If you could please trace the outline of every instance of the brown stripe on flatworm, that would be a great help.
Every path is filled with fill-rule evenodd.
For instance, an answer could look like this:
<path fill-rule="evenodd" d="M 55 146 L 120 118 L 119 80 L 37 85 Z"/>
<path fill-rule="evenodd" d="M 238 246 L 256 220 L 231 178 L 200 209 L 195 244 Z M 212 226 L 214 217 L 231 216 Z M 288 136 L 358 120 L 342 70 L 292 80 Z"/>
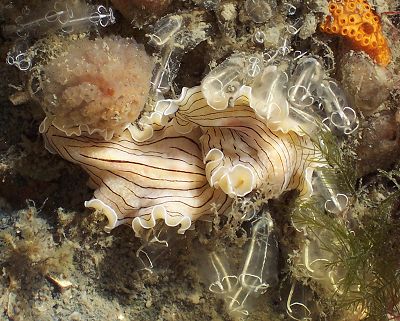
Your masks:
<path fill-rule="evenodd" d="M 255 172 L 257 176 L 261 181 L 262 178 L 262 170 L 258 167 L 263 167 L 265 168 L 263 164 L 259 162 L 259 158 L 257 154 L 250 155 L 243 150 L 244 146 L 252 148 L 249 144 L 242 140 L 237 140 L 232 133 L 238 134 L 237 133 L 227 128 L 212 128 L 206 130 L 204 135 L 208 135 L 209 139 L 203 139 L 202 142 L 203 148 L 203 152 L 205 155 L 213 148 L 217 148 L 222 151 L 227 159 L 224 165 L 233 166 L 237 164 L 245 164 Z M 222 143 L 224 147 L 222 150 L 221 149 Z M 243 152 L 241 154 L 238 150 Z M 259 166 L 255 166 L 258 164 Z M 252 150 L 256 151 L 255 149 Z"/>
<path fill-rule="evenodd" d="M 96 185 L 95 197 L 112 208 L 118 217 L 118 222 L 130 222 L 132 218 L 144 215 L 148 221 L 155 206 L 163 206 L 171 217 L 176 216 L 196 218 L 206 213 L 211 213 L 211 203 L 219 204 L 221 210 L 227 210 L 231 201 L 222 191 L 211 188 L 207 183 L 199 144 L 197 142 L 201 132 L 195 130 L 185 136 L 176 133 L 172 126 L 168 126 L 162 131 L 155 132 L 153 137 L 148 141 L 141 143 L 130 141 L 124 137 L 106 142 L 102 142 L 90 136 L 68 137 L 52 126 L 44 135 L 48 143 L 52 147 L 64 158 L 81 166 L 89 174 L 92 185 Z"/>
<path fill-rule="evenodd" d="M 223 110 L 216 110 L 206 104 L 205 98 L 202 101 L 198 91 L 191 95 L 185 104 L 181 104 L 176 114 L 176 122 L 191 122 L 201 127 L 204 133 L 201 140 L 203 156 L 207 155 L 209 151 L 215 148 L 221 151 L 224 155 L 218 166 L 213 168 L 209 177 L 221 167 L 228 169 L 241 163 L 251 169 L 257 179 L 257 186 L 260 187 L 266 183 L 272 184 L 272 190 L 279 194 L 285 190 L 304 186 L 304 171 L 309 165 L 308 156 L 298 145 L 306 140 L 293 133 L 272 132 L 264 120 L 257 117 L 253 109 L 248 106 L 243 100 L 233 107 L 229 107 Z M 252 153 L 245 153 L 244 149 L 255 151 Z M 231 134 L 226 129 L 234 131 L 236 135 Z M 242 99 L 249 100 L 244 95 Z"/>

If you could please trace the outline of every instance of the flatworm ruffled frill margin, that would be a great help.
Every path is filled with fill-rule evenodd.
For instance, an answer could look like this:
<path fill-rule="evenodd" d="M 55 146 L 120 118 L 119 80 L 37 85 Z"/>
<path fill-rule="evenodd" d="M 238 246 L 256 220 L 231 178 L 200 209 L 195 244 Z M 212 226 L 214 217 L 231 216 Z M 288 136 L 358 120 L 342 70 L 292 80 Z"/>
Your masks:
<path fill-rule="evenodd" d="M 159 119 L 171 118 L 172 125 L 182 134 L 190 133 L 195 127 L 200 127 L 202 132 L 200 139 L 202 148 L 203 160 L 206 165 L 206 173 L 209 184 L 216 188 L 221 188 L 229 197 L 244 196 L 255 189 L 263 191 L 267 200 L 278 196 L 287 190 L 296 189 L 300 190 L 300 197 L 309 197 L 312 191 L 311 180 L 313 169 L 321 164 L 319 155 L 309 137 L 305 135 L 304 129 L 310 130 L 309 124 L 304 125 L 294 120 L 289 113 L 289 107 L 288 102 L 276 103 L 277 97 L 271 98 L 274 102 L 269 105 L 256 99 L 252 93 L 252 87 L 243 86 L 234 99 L 231 107 L 223 109 L 216 109 L 208 105 L 200 87 L 185 89 L 178 100 L 168 100 L 159 102 L 152 117 Z M 275 113 L 268 112 L 268 108 L 272 108 Z"/>
<path fill-rule="evenodd" d="M 90 175 L 90 184 L 95 190 L 93 199 L 84 204 L 88 207 L 103 211 L 109 222 L 105 230 L 110 230 L 123 223 L 131 223 L 136 235 L 140 237 L 142 229 L 154 228 L 157 219 L 163 219 L 168 226 L 179 226 L 178 232 L 182 233 L 190 227 L 193 221 L 217 211 L 222 215 L 230 210 L 233 198 L 245 196 L 255 189 L 263 192 L 266 199 L 277 197 L 287 190 L 298 189 L 302 198 L 311 194 L 311 178 L 313 170 L 319 164 L 315 162 L 317 155 L 309 138 L 303 135 L 298 123 L 291 119 L 288 112 L 281 112 L 279 117 L 272 115 L 268 119 L 268 110 L 261 118 L 253 105 L 260 102 L 252 97 L 251 88 L 244 86 L 229 108 L 218 110 L 209 106 L 200 87 L 184 88 L 178 100 L 162 100 L 158 102 L 153 112 L 139 119 L 136 127 L 132 125 L 119 136 L 108 141 L 88 134 L 69 136 L 44 121 L 40 129 L 44 136 L 48 150 L 59 154 L 67 160 L 80 165 Z"/>
<path fill-rule="evenodd" d="M 89 186 L 95 189 L 94 196 L 95 198 L 85 203 L 86 207 L 102 210 L 108 219 L 107 232 L 122 223 L 131 223 L 136 235 L 140 235 L 141 230 L 155 227 L 157 219 L 163 219 L 168 226 L 176 226 L 180 225 L 179 232 L 182 233 L 191 226 L 192 222 L 200 217 L 211 213 L 213 207 L 222 213 L 230 207 L 231 201 L 221 190 L 216 190 L 208 185 L 202 160 L 200 147 L 196 141 L 200 133 L 196 130 L 185 136 L 176 133 L 173 127 L 170 125 L 161 130 L 156 130 L 151 138 L 145 142 L 134 142 L 127 130 L 119 137 L 108 141 L 88 135 L 76 136 L 67 136 L 53 126 L 42 126 L 41 130 L 44 135 L 47 149 L 57 153 L 67 160 L 80 165 L 90 175 Z"/>

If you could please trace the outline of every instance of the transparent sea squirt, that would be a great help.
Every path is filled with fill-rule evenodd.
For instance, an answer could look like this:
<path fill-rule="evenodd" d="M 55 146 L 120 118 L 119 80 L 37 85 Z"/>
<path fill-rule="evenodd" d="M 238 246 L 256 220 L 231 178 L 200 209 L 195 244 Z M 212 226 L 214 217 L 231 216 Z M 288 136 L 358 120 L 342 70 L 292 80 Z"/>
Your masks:
<path fill-rule="evenodd" d="M 260 218 L 255 224 L 252 230 L 252 236 L 250 242 L 246 259 L 244 263 L 242 271 L 239 277 L 239 281 L 242 287 L 252 290 L 256 292 L 264 291 L 268 286 L 265 282 L 265 273 L 269 273 L 265 269 L 267 262 L 267 257 L 269 249 L 269 241 L 270 235 L 273 229 L 273 223 L 271 218 L 268 213 L 267 215 Z"/>
<path fill-rule="evenodd" d="M 298 108 L 303 108 L 309 106 L 313 104 L 315 100 L 313 94 L 316 88 L 320 84 L 323 79 L 324 75 L 323 69 L 320 63 L 314 58 L 306 58 L 301 60 L 295 69 L 294 73 L 293 73 L 288 91 L 288 99 L 290 103 L 294 106 Z"/>
<path fill-rule="evenodd" d="M 356 113 L 348 104 L 345 93 L 335 81 L 330 79 L 325 79 L 321 84 L 317 91 L 318 95 L 322 101 L 324 109 L 328 115 L 327 121 L 328 119 L 333 126 L 334 126 L 343 133 L 347 135 L 352 133 L 358 128 L 359 124 Z"/>
<path fill-rule="evenodd" d="M 151 39 L 150 42 L 152 45 L 161 46 L 165 45 L 166 43 L 170 41 L 181 28 L 183 19 L 180 15 L 174 15 L 172 16 L 166 16 L 162 18 L 158 21 L 154 27 L 154 32 L 150 36 Z"/>
<path fill-rule="evenodd" d="M 338 192 L 334 185 L 324 173 L 323 170 L 315 171 L 315 176 L 313 180 L 313 187 L 316 193 L 320 194 L 326 201 L 324 206 L 326 211 L 333 214 L 337 214 L 341 213 L 346 210 L 349 204 L 348 197 L 344 194 Z"/>
<path fill-rule="evenodd" d="M 212 252 L 207 255 L 213 281 L 209 286 L 209 290 L 214 293 L 221 295 L 225 301 L 230 312 L 234 314 L 248 315 L 248 298 L 252 296 L 257 296 L 263 294 L 269 288 L 270 284 L 275 284 L 277 281 L 277 243 L 273 235 L 273 222 L 269 213 L 265 213 L 254 221 L 249 240 L 244 252 L 245 256 L 240 264 L 238 271 L 234 259 L 234 257 L 226 253 L 220 253 Z"/>
<path fill-rule="evenodd" d="M 210 284 L 209 289 L 211 292 L 220 294 L 223 293 L 230 293 L 238 281 L 237 276 L 231 274 L 229 263 L 227 265 L 226 259 L 220 255 L 215 252 L 210 252 L 208 256 L 214 272 L 215 274 L 216 280 Z"/>
<path fill-rule="evenodd" d="M 228 304 L 229 308 L 232 312 L 240 312 L 246 315 L 249 313 L 245 308 L 245 303 L 248 297 L 253 294 L 262 294 L 267 290 L 269 286 L 266 280 L 271 278 L 269 266 L 270 254 L 270 238 L 273 227 L 273 222 L 268 212 L 266 215 L 257 220 L 252 229 L 252 236 L 247 251 L 247 255 L 243 264 L 242 270 L 238 277 L 238 281 L 237 286 L 233 290 Z"/>
<path fill-rule="evenodd" d="M 17 34 L 21 37 L 27 37 L 31 31 L 42 33 L 44 33 L 51 29 L 61 30 L 63 32 L 69 34 L 77 31 L 76 28 L 80 26 L 91 24 L 98 26 L 105 27 L 111 24 L 115 23 L 115 19 L 113 10 L 102 5 L 98 5 L 93 9 L 77 2 L 60 2 L 56 1 L 51 9 L 42 17 L 35 19 L 36 20 L 25 21 L 24 17 L 20 16 L 16 19 L 17 27 L 18 27 Z"/>
<path fill-rule="evenodd" d="M 215 109 L 222 110 L 228 107 L 230 100 L 234 98 L 238 91 L 242 86 L 244 82 L 245 70 L 245 59 L 243 54 L 235 54 L 228 58 L 211 71 L 203 80 L 201 84 L 201 90 L 209 105 Z"/>
<path fill-rule="evenodd" d="M 273 11 L 276 7 L 276 0 L 246 0 L 244 7 L 246 12 L 251 19 L 256 23 L 263 23 L 267 21 L 272 17 L 273 13 Z"/>
<path fill-rule="evenodd" d="M 305 127 L 310 124 L 315 124 L 315 120 L 319 118 L 318 112 L 313 104 L 318 100 L 317 93 L 317 89 L 320 85 L 324 77 L 324 72 L 321 64 L 314 58 L 310 57 L 307 57 L 300 60 L 293 73 L 290 78 L 287 94 L 287 99 L 290 104 L 290 116 Z"/>
<path fill-rule="evenodd" d="M 289 317 L 294 320 L 303 321 L 310 321 L 312 320 L 311 315 L 311 311 L 303 301 L 306 301 L 304 297 L 298 293 L 295 293 L 296 281 L 294 280 L 291 286 L 289 294 L 286 303 L 286 311 Z"/>
<path fill-rule="evenodd" d="M 153 72 L 152 82 L 152 95 L 158 96 L 158 94 L 164 94 L 170 90 L 170 86 L 179 68 L 179 62 L 182 55 L 182 49 L 177 50 L 175 47 L 175 37 L 182 28 L 183 17 L 176 15 L 169 15 L 160 19 L 155 25 L 153 29 L 153 33 L 149 35 L 150 38 L 149 43 L 155 47 L 162 48 L 160 60 L 157 64 Z"/>
<path fill-rule="evenodd" d="M 266 119 L 272 121 L 279 121 L 282 119 L 287 117 L 289 110 L 287 101 L 283 92 L 286 87 L 287 79 L 286 74 L 279 70 L 276 66 L 270 65 L 264 69 L 263 73 L 258 76 L 254 81 L 251 88 L 251 105 L 256 110 L 257 114 Z"/>

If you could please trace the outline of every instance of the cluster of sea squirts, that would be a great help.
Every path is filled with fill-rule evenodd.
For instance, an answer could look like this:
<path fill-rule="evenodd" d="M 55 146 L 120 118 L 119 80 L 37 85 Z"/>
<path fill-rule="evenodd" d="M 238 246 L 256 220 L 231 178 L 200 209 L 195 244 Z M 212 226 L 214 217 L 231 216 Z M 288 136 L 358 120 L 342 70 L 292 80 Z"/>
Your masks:
<path fill-rule="evenodd" d="M 251 226 L 243 260 L 236 269 L 223 250 L 215 249 L 205 254 L 212 275 L 208 290 L 223 297 L 230 312 L 247 316 L 249 299 L 262 295 L 275 282 L 277 258 L 276 225 L 268 207 L 268 201 L 291 189 L 299 188 L 301 197 L 321 196 L 324 210 L 332 215 L 342 215 L 350 206 L 350 196 L 337 188 L 324 169 L 333 165 L 324 163 L 324 141 L 316 135 L 321 131 L 344 139 L 358 132 L 360 121 L 356 109 L 338 81 L 332 77 L 336 59 L 329 47 L 321 41 L 315 42 L 325 55 L 321 57 L 311 48 L 301 48 L 314 42 L 304 30 L 308 25 L 311 34 L 323 38 L 324 34 L 342 37 L 351 50 L 369 55 L 363 58 L 375 66 L 390 67 L 392 56 L 388 39 L 383 34 L 382 19 L 366 0 L 330 1 L 324 9 L 315 1 L 316 10 L 305 13 L 304 5 L 295 1 L 281 3 L 274 0 L 249 0 L 241 1 L 195 1 L 196 11 L 170 12 L 147 27 L 149 44 L 154 52 L 154 68 L 143 48 L 134 41 L 116 37 L 73 39 L 71 35 L 83 32 L 97 37 L 100 29 L 116 24 L 114 9 L 103 5 L 93 6 L 80 1 L 52 2 L 46 10 L 36 14 L 23 12 L 3 31 L 9 36 L 14 35 L 16 40 L 7 57 L 7 63 L 27 73 L 27 91 L 30 97 L 41 104 L 46 114 L 40 130 L 44 134 L 48 149 L 83 167 L 90 177 L 90 185 L 96 189 L 94 196 L 86 205 L 104 212 L 109 220 L 108 231 L 123 223 L 131 224 L 137 236 L 148 235 L 141 230 L 154 229 L 153 241 L 158 241 L 157 221 L 162 220 L 170 227 L 180 226 L 179 232 L 185 232 L 194 221 L 213 214 L 212 209 L 228 216 L 237 211 L 243 215 L 242 222 Z M 319 249 L 320 244 L 314 240 L 310 243 L 307 226 L 293 224 L 303 239 L 297 263 L 305 268 L 307 276 L 319 280 L 328 291 L 336 292 L 340 273 L 325 274 L 320 262 L 334 259 Z M 210 70 L 205 70 L 198 87 L 178 89 L 176 79 L 185 68 L 185 57 L 206 41 L 219 62 Z M 170 180 L 188 158 L 171 151 L 175 148 L 201 159 L 199 174 L 189 166 L 184 169 L 191 173 L 187 177 L 194 181 L 197 174 L 208 188 L 193 187 L 199 194 L 187 196 L 194 202 L 199 198 L 201 203 L 184 203 L 185 196 L 170 192 L 177 188 L 176 182 L 165 184 L 154 181 Z M 51 34 L 61 35 L 62 49 L 53 56 L 40 60 L 36 55 L 40 46 L 35 40 Z M 286 311 L 293 320 L 309 316 L 313 313 L 304 302 L 293 302 L 295 279 L 287 297 Z M 275 145 L 276 158 L 260 155 L 267 150 L 259 141 Z M 253 32 L 251 37 L 243 36 L 235 21 L 240 20 Z M 118 1 L 113 1 L 123 15 L 132 16 L 132 9 Z M 135 172 L 131 173 L 120 164 L 135 161 Z M 160 12 L 173 6 L 169 1 L 161 1 Z M 241 49 L 237 44 L 250 38 L 252 42 Z M 195 140 L 196 150 L 185 143 L 185 139 Z M 211 12 L 217 17 L 216 25 L 207 17 Z M 83 65 L 68 79 L 74 65 Z M 68 67 L 65 73 L 54 71 L 63 68 L 63 60 Z M 192 214 L 188 208 L 197 206 L 202 209 Z M 153 8 L 144 0 L 139 8 Z M 139 66 L 124 70 L 124 63 Z M 267 28 L 274 28 L 278 35 L 272 36 Z M 138 149 L 134 157 L 123 155 Z M 132 89 L 134 81 L 144 86 Z M 166 142 L 174 139 L 181 147 Z M 96 57 L 95 50 L 107 54 Z M 157 145 L 159 140 L 165 140 L 165 146 Z M 173 93 L 175 88 L 181 93 L 179 97 Z M 287 138 L 297 142 L 289 146 Z M 265 158 L 272 163 L 267 169 Z M 166 185 L 169 189 L 167 194 L 162 190 Z M 218 192 L 210 192 L 210 186 Z"/>

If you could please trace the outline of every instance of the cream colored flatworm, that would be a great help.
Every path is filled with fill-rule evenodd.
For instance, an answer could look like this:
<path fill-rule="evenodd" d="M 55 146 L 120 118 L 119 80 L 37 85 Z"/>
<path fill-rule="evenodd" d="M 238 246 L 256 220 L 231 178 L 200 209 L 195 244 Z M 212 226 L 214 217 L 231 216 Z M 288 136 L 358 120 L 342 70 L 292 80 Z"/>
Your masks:
<path fill-rule="evenodd" d="M 179 226 L 180 234 L 188 229 L 195 220 L 216 210 L 222 214 L 231 209 L 232 198 L 245 196 L 254 190 L 262 191 L 266 199 L 274 198 L 289 189 L 299 189 L 303 198 L 311 193 L 311 180 L 316 154 L 308 137 L 300 135 L 299 125 L 285 113 L 271 115 L 260 107 L 260 101 L 254 101 L 249 87 L 243 89 L 227 108 L 218 110 L 208 105 L 200 87 L 184 89 L 179 99 L 159 101 L 153 113 L 138 120 L 139 127 L 131 126 L 119 136 L 107 141 L 101 137 L 83 133 L 79 136 L 69 136 L 44 121 L 40 129 L 44 135 L 47 147 L 67 160 L 80 165 L 90 175 L 90 184 L 95 190 L 93 199 L 84 204 L 89 207 L 103 211 L 108 218 L 107 231 L 123 223 L 131 223 L 136 235 L 140 235 L 141 230 L 155 227 L 156 220 L 163 219 L 168 226 Z M 272 101 L 267 107 L 277 111 L 277 102 Z"/>
<path fill-rule="evenodd" d="M 154 228 L 157 219 L 163 219 L 168 226 L 176 226 L 180 225 L 179 232 L 183 232 L 190 227 L 192 221 L 206 214 L 210 214 L 212 205 L 222 213 L 230 207 L 231 200 L 220 190 L 210 187 L 207 181 L 198 140 L 200 133 L 196 131 L 184 136 L 177 134 L 173 127 L 169 126 L 162 130 L 156 131 L 150 140 L 140 143 L 134 142 L 127 131 L 117 139 L 108 141 L 88 135 L 76 136 L 67 136 L 52 125 L 44 132 L 47 148 L 56 152 L 66 160 L 80 165 L 90 175 L 90 186 L 95 188 L 94 199 L 85 203 L 86 206 L 100 210 L 107 216 L 109 223 L 106 228 L 108 231 L 123 223 L 131 223 L 135 232 L 138 236 L 142 228 Z"/>

